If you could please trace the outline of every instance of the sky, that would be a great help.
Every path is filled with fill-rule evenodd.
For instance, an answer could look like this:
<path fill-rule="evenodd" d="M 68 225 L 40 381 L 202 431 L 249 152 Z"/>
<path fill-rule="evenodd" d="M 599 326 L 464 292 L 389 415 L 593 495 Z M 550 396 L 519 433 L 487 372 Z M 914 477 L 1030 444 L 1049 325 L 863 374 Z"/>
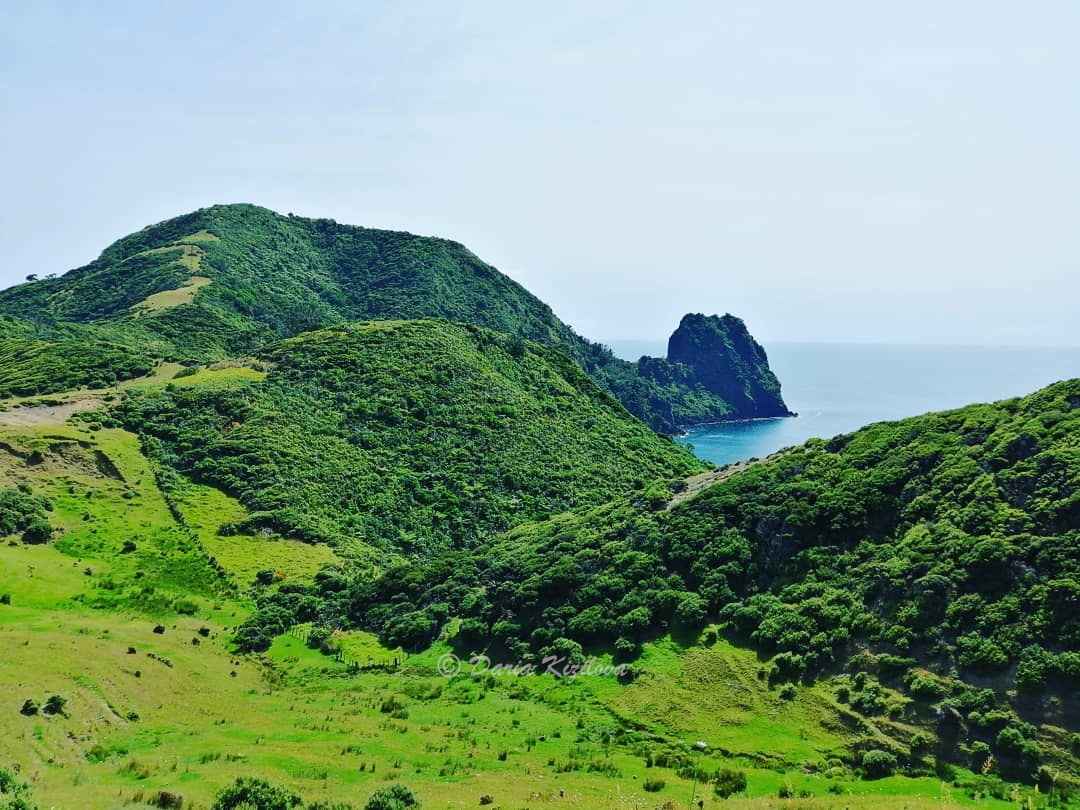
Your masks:
<path fill-rule="evenodd" d="M 1080 4 L 1067 0 L 872 3 L 741 0 L 702 2 L 253 2 L 41 2 L 0 4 L 0 286 L 86 264 L 113 240 L 148 224 L 215 203 L 253 202 L 278 211 L 453 238 L 530 289 L 579 332 L 593 339 L 664 339 L 686 311 L 739 314 L 762 341 L 1080 345 Z"/>

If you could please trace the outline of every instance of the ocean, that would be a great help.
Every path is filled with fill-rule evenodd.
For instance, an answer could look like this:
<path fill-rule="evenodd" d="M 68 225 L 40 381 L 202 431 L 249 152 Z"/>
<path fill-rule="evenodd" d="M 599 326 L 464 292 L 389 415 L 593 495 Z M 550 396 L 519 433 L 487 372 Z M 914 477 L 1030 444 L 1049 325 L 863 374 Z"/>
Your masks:
<path fill-rule="evenodd" d="M 771 367 L 781 382 L 783 395 L 788 407 L 800 415 L 793 418 L 744 421 L 693 428 L 678 440 L 691 446 L 698 456 L 718 464 L 763 456 L 814 437 L 825 438 L 852 431 L 867 424 L 1027 394 L 1056 381 L 1080 377 L 1080 347 L 1007 347 L 777 343 L 766 346 Z M 607 343 L 617 355 L 634 361 L 643 354 L 665 356 L 667 346 L 662 342 L 638 341 L 614 341 Z"/>

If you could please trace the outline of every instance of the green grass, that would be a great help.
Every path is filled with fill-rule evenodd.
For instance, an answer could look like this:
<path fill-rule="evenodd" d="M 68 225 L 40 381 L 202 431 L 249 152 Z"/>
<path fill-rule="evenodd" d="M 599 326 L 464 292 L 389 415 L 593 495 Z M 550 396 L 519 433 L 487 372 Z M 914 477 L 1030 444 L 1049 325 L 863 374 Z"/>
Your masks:
<path fill-rule="evenodd" d="M 235 657 L 227 639 L 252 608 L 244 592 L 254 571 L 286 547 L 288 580 L 305 578 L 326 559 L 326 548 L 241 537 L 235 561 L 222 550 L 238 539 L 218 536 L 216 527 L 243 514 L 243 506 L 214 488 L 189 483 L 171 488 L 185 525 L 177 524 L 134 435 L 118 429 L 45 425 L 0 429 L 0 440 L 17 449 L 42 451 L 43 461 L 31 469 L 17 456 L 0 453 L 0 479 L 25 483 L 54 502 L 51 519 L 63 533 L 50 545 L 28 547 L 17 542 L 0 544 L 0 591 L 11 598 L 0 610 L 0 710 L 7 734 L 0 736 L 0 761 L 19 765 L 42 807 L 133 807 L 159 789 L 180 792 L 191 807 L 208 806 L 216 790 L 240 773 L 290 785 L 310 799 L 361 800 L 393 777 L 411 786 L 429 807 L 475 806 L 487 794 L 503 807 L 523 807 L 539 800 L 584 808 L 685 807 L 693 791 L 711 807 L 775 807 L 778 791 L 791 789 L 793 807 L 1006 807 L 1008 803 L 970 797 L 981 779 L 960 770 L 957 784 L 927 777 L 861 781 L 837 760 L 856 746 L 878 738 L 873 727 L 852 728 L 828 681 L 800 688 L 789 702 L 759 679 L 756 654 L 721 641 L 708 648 L 665 640 L 645 645 L 633 684 L 622 686 L 610 678 L 439 677 L 434 667 L 446 644 L 413 656 L 382 648 L 373 636 L 352 630 L 336 639 L 351 660 L 405 658 L 400 672 L 354 674 L 292 635 L 279 638 L 265 656 Z M 648 756 L 662 753 L 695 758 L 703 768 L 736 767 L 747 774 L 748 794 L 721 802 L 670 767 L 647 767 Z M 43 702 L 50 693 L 66 697 L 68 717 L 23 717 L 18 710 L 27 698 Z M 203 566 L 211 553 L 228 563 L 220 588 Z M 176 613 L 179 598 L 193 599 L 195 616 Z M 644 792 L 645 779 L 663 780 L 661 791 Z M 138 588 L 153 586 L 153 597 L 134 598 Z M 121 553 L 124 540 L 135 539 L 136 551 Z M 698 740 L 708 743 L 705 753 L 692 753 Z M 1033 797 L 1029 788 L 1014 788 L 1024 800 Z M 98 451 L 112 466 L 97 464 Z"/>
<path fill-rule="evenodd" d="M 119 806 L 161 788 L 182 793 L 193 806 L 206 806 L 216 789 L 241 772 L 289 785 L 311 798 L 361 798 L 395 777 L 406 783 L 431 807 L 473 806 L 487 793 L 502 806 L 524 806 L 539 796 L 581 807 L 627 808 L 687 802 L 695 785 L 667 768 L 646 766 L 644 755 L 651 749 L 684 746 L 702 738 L 715 746 L 717 723 L 705 708 L 676 701 L 672 709 L 686 712 L 684 734 L 673 737 L 635 726 L 627 731 L 603 703 L 618 686 L 579 679 L 572 685 L 546 677 L 520 679 L 440 678 L 432 670 L 435 652 L 411 658 L 402 673 L 346 676 L 342 667 L 291 637 L 279 639 L 263 661 L 230 657 L 217 619 L 200 616 L 169 621 L 164 636 L 152 633 L 152 621 L 79 607 L 73 600 L 85 583 L 55 548 L 0 548 L 0 572 L 24 567 L 29 553 L 39 571 L 53 572 L 30 587 L 16 587 L 12 606 L 0 612 L 0 639 L 13 654 L 0 661 L 0 682 L 10 685 L 0 709 L 9 718 L 0 756 L 21 765 L 43 805 L 96 807 Z M 761 767 L 752 756 L 783 736 L 748 710 L 738 731 L 742 743 L 734 757 L 700 754 L 700 765 L 736 767 L 747 772 L 750 800 L 732 799 L 723 806 L 765 807 L 785 784 L 815 796 L 798 806 L 939 807 L 944 787 L 935 779 L 894 779 L 864 784 L 845 775 L 806 774 L 800 766 L 785 762 L 783 770 Z M 56 693 L 67 697 L 69 718 L 28 718 L 17 715 L 23 699 Z M 682 659 L 676 648 L 664 643 L 646 654 L 658 678 L 679 678 Z M 746 669 L 746 651 L 720 648 L 700 654 L 735 660 L 734 669 Z M 1003 803 L 970 801 L 962 789 L 946 785 L 956 806 L 1005 807 Z M 824 719 L 817 709 L 789 707 L 789 718 L 812 722 Z M 647 795 L 641 786 L 651 776 L 667 783 L 661 792 Z M 212 634 L 195 648 L 189 642 L 204 625 Z M 611 773 L 587 772 L 588 762 L 605 766 Z M 827 792 L 832 784 L 844 792 L 843 803 Z M 775 699 L 759 693 L 753 699 L 768 707 Z M 828 741 L 823 731 L 811 729 L 812 740 Z M 383 711 L 385 705 L 399 706 L 395 717 Z M 170 661 L 171 668 L 148 656 L 148 652 Z M 582 768 L 559 773 L 558 765 Z"/>
<path fill-rule="evenodd" d="M 249 536 L 239 535 L 223 536 L 218 532 L 222 526 L 244 520 L 249 514 L 239 501 L 212 487 L 190 483 L 186 483 L 173 494 L 190 528 L 195 531 L 207 552 L 213 556 L 240 585 L 250 585 L 258 572 L 265 570 L 276 571 L 279 581 L 297 581 L 310 582 L 320 568 L 341 562 L 333 549 L 325 545 L 315 545 L 277 536 Z"/>
<path fill-rule="evenodd" d="M 192 275 L 186 280 L 183 285 L 173 290 L 168 290 L 153 294 L 142 301 L 136 307 L 152 311 L 166 309 L 190 303 L 201 288 L 211 283 L 210 279 L 203 276 Z"/>
<path fill-rule="evenodd" d="M 502 806 L 524 806 L 538 796 L 580 807 L 627 808 L 686 802 L 695 786 L 667 768 L 645 766 L 649 750 L 683 751 L 700 738 L 711 745 L 700 764 L 746 770 L 751 800 L 729 799 L 730 806 L 764 806 L 786 782 L 817 797 L 804 806 L 830 806 L 829 785 L 842 785 L 845 806 L 882 806 L 883 796 L 905 807 L 938 807 L 943 787 L 934 779 L 902 779 L 863 784 L 845 770 L 831 777 L 803 771 L 851 741 L 839 728 L 824 686 L 806 690 L 788 704 L 757 681 L 755 655 L 722 643 L 709 650 L 663 642 L 645 647 L 639 678 L 630 687 L 600 679 L 438 677 L 434 666 L 445 645 L 408 658 L 400 672 L 349 675 L 344 667 L 291 636 L 280 637 L 265 657 L 236 658 L 229 650 L 228 636 L 251 608 L 245 598 L 224 592 L 196 597 L 197 615 L 179 616 L 170 608 L 180 571 L 203 552 L 181 549 L 177 527 L 132 434 L 54 426 L 1 437 L 20 446 L 55 449 L 30 477 L 34 488 L 54 499 L 54 520 L 65 533 L 49 546 L 0 545 L 0 592 L 10 594 L 12 604 L 0 606 L 1 678 L 6 734 L 0 737 L 0 761 L 18 763 L 42 806 L 118 807 L 162 789 L 182 793 L 191 806 L 207 806 L 216 790 L 240 772 L 287 784 L 311 798 L 362 798 L 394 777 L 410 785 L 429 807 L 473 805 L 489 794 Z M 215 539 L 214 525 L 239 513 L 239 504 L 208 487 L 186 487 L 180 508 L 199 541 Z M 139 570 L 169 597 L 162 606 L 103 600 L 102 581 L 129 583 Z M 390 658 L 402 652 L 382 649 L 369 634 L 349 632 L 338 639 L 351 658 Z M 61 442 L 81 441 L 107 454 L 124 482 L 89 468 Z M 66 696 L 69 718 L 18 715 L 24 699 L 43 701 L 50 693 Z M 116 546 L 129 536 L 141 537 L 138 553 L 118 554 Z M 642 790 L 646 777 L 666 782 L 657 794 Z M 4 476 L 28 477 L 10 460 L 2 466 Z M 957 806 L 972 804 L 963 790 L 951 788 Z M 727 681 L 750 690 L 732 701 Z M 98 521 L 107 521 L 109 531 L 92 531 Z M 235 574 L 241 583 L 255 562 Z M 160 565 L 148 565 L 147 555 L 164 558 Z"/>

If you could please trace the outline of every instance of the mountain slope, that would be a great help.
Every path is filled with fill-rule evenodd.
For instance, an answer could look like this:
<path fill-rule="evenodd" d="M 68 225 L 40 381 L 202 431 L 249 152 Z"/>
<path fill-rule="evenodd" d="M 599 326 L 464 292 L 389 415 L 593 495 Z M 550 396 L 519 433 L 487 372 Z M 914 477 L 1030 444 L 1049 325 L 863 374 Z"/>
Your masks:
<path fill-rule="evenodd" d="M 0 756 L 43 806 L 160 806 L 167 795 L 204 808 L 237 775 L 260 776 L 314 799 L 356 801 L 396 776 L 430 803 L 474 804 L 485 795 L 505 806 L 526 806 L 536 793 L 598 807 L 680 806 L 734 786 L 733 806 L 770 807 L 785 795 L 814 806 L 931 808 L 954 802 L 982 807 L 1066 807 L 1076 790 L 1073 603 L 1078 382 L 1061 384 L 1026 399 L 878 426 L 760 463 L 667 511 L 675 485 L 623 486 L 614 503 L 563 515 L 378 575 L 356 562 L 344 533 L 336 549 L 270 536 L 229 534 L 229 527 L 268 525 L 225 493 L 177 474 L 173 461 L 201 477 L 227 472 L 259 494 L 285 497 L 338 532 L 337 499 L 357 491 L 357 504 L 416 469 L 442 476 L 445 491 L 461 483 L 451 462 L 482 452 L 490 470 L 512 470 L 532 451 L 558 486 L 606 476 L 580 442 L 579 414 L 590 413 L 597 434 L 621 442 L 626 454 L 663 467 L 662 441 L 627 416 L 561 354 L 502 335 L 443 322 L 356 325 L 279 342 L 246 365 L 230 363 L 136 383 L 114 418 L 157 418 L 156 399 L 177 410 L 140 437 L 113 425 L 104 411 L 118 392 L 77 392 L 0 411 L 0 498 L 9 518 L 0 557 L 0 679 L 5 727 Z M 581 663 L 586 651 L 634 658 L 627 678 L 439 674 L 440 657 L 452 650 L 437 635 L 457 628 L 457 653 L 486 646 L 494 662 L 539 661 L 535 648 Z M 358 488 L 322 457 L 346 459 L 351 436 L 370 440 L 376 489 Z M 904 631 L 939 592 L 947 584 L 936 650 L 918 635 L 903 649 Z M 545 423 L 561 451 L 506 445 L 497 426 L 523 431 L 522 417 Z M 999 646 L 1018 668 L 972 668 L 973 634 Z M 331 631 L 343 618 L 430 650 L 408 657 L 357 629 Z M 971 498 L 971 480 L 990 475 L 1006 496 Z M 442 372 L 457 379 L 447 402 L 430 383 Z M 421 432 L 445 418 L 462 431 L 447 438 Z M 1014 550 L 1001 565 L 983 543 L 1000 539 Z M 832 647 L 813 664 L 819 632 Z M 62 714 L 40 710 L 53 695 L 61 700 Z M 568 449 L 579 470 L 556 469 Z M 435 516 L 410 496 L 401 507 Z M 236 655 L 234 639 L 262 654 Z M 498 481 L 471 480 L 482 493 Z"/>
<path fill-rule="evenodd" d="M 462 645 L 507 650 L 512 655 L 610 645 L 632 657 L 640 642 L 661 632 L 692 633 L 711 618 L 773 660 L 762 675 L 777 682 L 863 672 L 841 692 L 862 715 L 904 718 L 936 735 L 940 757 L 983 765 L 991 751 L 1000 772 L 1028 779 L 1041 761 L 1080 776 L 1072 732 L 1080 732 L 1080 437 L 1080 381 L 1074 379 L 1020 399 L 874 425 L 829 441 L 816 440 L 731 476 L 670 510 L 664 510 L 666 495 L 656 490 L 595 510 L 523 527 L 441 564 L 398 570 L 357 589 L 352 616 L 388 638 L 411 641 L 401 616 L 427 616 L 430 604 L 460 605 Z"/>
<path fill-rule="evenodd" d="M 312 332 L 271 345 L 257 354 L 257 365 L 268 370 L 262 379 L 229 379 L 228 385 L 199 384 L 199 374 L 164 387 L 129 389 L 115 417 L 147 438 L 147 446 L 167 467 L 230 492 L 256 513 L 237 531 L 269 530 L 315 542 L 372 547 L 427 556 L 436 550 L 469 545 L 485 535 L 543 516 L 604 501 L 653 480 L 684 475 L 704 466 L 681 446 L 652 434 L 560 352 L 480 328 L 440 321 L 383 321 Z"/>
<path fill-rule="evenodd" d="M 757 390 L 759 376 L 777 390 L 762 402 L 730 402 L 713 386 L 700 384 L 693 370 L 659 361 L 663 373 L 649 373 L 578 336 L 543 303 L 455 241 L 340 225 L 330 220 L 283 216 L 249 204 L 210 207 L 155 225 L 113 243 L 94 262 L 57 278 L 46 278 L 0 292 L 0 314 L 7 316 L 1 334 L 56 342 L 109 341 L 125 344 L 144 364 L 165 358 L 187 363 L 214 361 L 249 353 L 275 339 L 348 321 L 437 317 L 477 325 L 558 348 L 570 356 L 632 412 L 656 430 L 671 433 L 684 424 L 746 416 L 784 414 L 772 400 L 780 396 L 763 354 L 760 363 L 747 365 L 727 356 L 730 346 L 714 345 L 716 355 L 699 357 L 703 370 L 714 366 L 735 377 L 729 384 L 738 390 Z M 134 369 L 120 365 L 108 372 L 119 379 L 130 377 Z M 9 376 L 34 377 L 20 366 Z M 51 393 L 43 382 L 35 393 Z"/>

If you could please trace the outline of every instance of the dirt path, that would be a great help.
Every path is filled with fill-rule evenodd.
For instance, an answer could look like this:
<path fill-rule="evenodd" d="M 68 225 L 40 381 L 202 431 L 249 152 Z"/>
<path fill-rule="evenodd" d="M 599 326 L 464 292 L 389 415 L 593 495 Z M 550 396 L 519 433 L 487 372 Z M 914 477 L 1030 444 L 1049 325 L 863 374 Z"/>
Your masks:
<path fill-rule="evenodd" d="M 27 405 L 11 407 L 8 411 L 0 411 L 0 425 L 19 427 L 64 424 L 69 417 L 78 412 L 93 409 L 101 406 L 102 402 L 96 399 L 88 398 L 71 401 L 56 405 Z"/>
<path fill-rule="evenodd" d="M 714 484 L 750 466 L 749 462 L 740 462 L 719 470 L 712 470 L 686 478 L 687 488 L 675 494 L 664 509 L 669 510 L 679 504 L 693 497 Z"/>
<path fill-rule="evenodd" d="M 780 450 L 764 458 L 735 462 L 717 470 L 708 471 L 686 478 L 687 488 L 681 492 L 675 494 L 664 509 L 669 510 L 681 503 L 693 497 L 714 484 L 760 463 L 772 460 L 784 454 L 786 450 Z"/>

